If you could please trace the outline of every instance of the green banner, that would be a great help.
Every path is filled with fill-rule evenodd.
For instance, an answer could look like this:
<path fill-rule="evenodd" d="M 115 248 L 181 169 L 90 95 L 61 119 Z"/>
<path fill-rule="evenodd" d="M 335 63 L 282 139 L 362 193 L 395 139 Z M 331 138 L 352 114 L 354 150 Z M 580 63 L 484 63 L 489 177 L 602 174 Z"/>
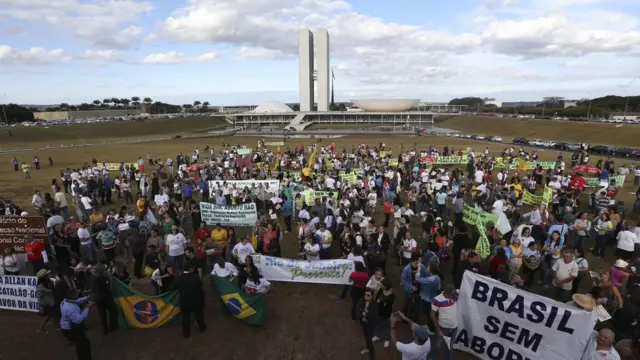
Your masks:
<path fill-rule="evenodd" d="M 615 180 L 615 185 L 618 187 L 624 187 L 625 175 L 619 175 L 617 176 L 611 176 L 608 178 L 608 182 L 612 181 L 610 180 Z M 598 178 L 585 178 L 588 187 L 598 187 L 602 179 Z"/>
<path fill-rule="evenodd" d="M 542 195 L 535 195 L 526 190 L 523 192 L 522 199 L 523 204 L 526 204 L 531 206 L 536 205 L 543 204 L 548 207 L 550 202 L 552 201 L 553 193 L 552 189 L 545 185 L 545 187 Z"/>
<path fill-rule="evenodd" d="M 284 146 L 284 141 L 277 141 L 273 142 L 265 142 L 264 145 L 267 146 Z"/>
<path fill-rule="evenodd" d="M 333 203 L 334 207 L 337 206 L 338 202 L 338 193 L 335 191 L 320 191 L 310 190 L 306 190 L 305 189 L 304 194 L 305 201 L 308 206 L 312 206 L 314 203 L 315 198 L 320 198 L 321 200 L 324 196 L 325 197 L 333 199 Z M 334 194 L 331 197 L 330 194 Z"/>
<path fill-rule="evenodd" d="M 253 153 L 253 152 L 252 148 L 240 148 L 242 149 L 237 149 L 237 154 L 240 155 L 249 155 Z"/>
<path fill-rule="evenodd" d="M 264 294 L 254 294 L 252 295 L 246 294 L 227 279 L 216 276 L 213 276 L 213 285 L 217 291 L 223 310 L 230 313 L 243 322 L 249 325 L 253 325 L 258 326 L 263 324 L 265 319 L 265 310 L 266 298 Z"/>
<path fill-rule="evenodd" d="M 341 182 L 345 182 L 351 184 L 349 185 L 353 185 L 357 184 L 357 177 L 356 173 L 352 171 L 353 172 L 347 173 L 349 174 L 343 173 L 339 173 L 339 177 Z"/>
<path fill-rule="evenodd" d="M 392 167 L 398 167 L 399 163 L 397 159 L 390 159 L 388 163 L 389 166 Z"/>
<path fill-rule="evenodd" d="M 498 217 L 490 213 L 480 210 L 466 204 L 463 209 L 463 220 L 466 224 L 475 225 L 479 220 L 483 224 L 490 222 L 497 223 Z"/>
<path fill-rule="evenodd" d="M 179 295 L 177 289 L 158 296 L 150 296 L 139 292 L 133 289 L 116 278 L 114 278 L 114 299 L 116 304 L 120 309 L 120 326 L 124 328 L 155 328 L 179 323 L 181 318 L 179 304 Z"/>
<path fill-rule="evenodd" d="M 433 164 L 437 165 L 454 164 L 465 164 L 469 161 L 467 156 L 438 156 L 434 159 L 437 160 L 431 164 Z"/>
<path fill-rule="evenodd" d="M 476 250 L 481 259 L 485 259 L 489 257 L 491 253 L 491 244 L 486 234 L 486 224 L 482 223 L 479 218 L 476 218 L 476 222 L 475 225 L 478 232 L 480 236 L 478 241 L 476 245 Z"/>

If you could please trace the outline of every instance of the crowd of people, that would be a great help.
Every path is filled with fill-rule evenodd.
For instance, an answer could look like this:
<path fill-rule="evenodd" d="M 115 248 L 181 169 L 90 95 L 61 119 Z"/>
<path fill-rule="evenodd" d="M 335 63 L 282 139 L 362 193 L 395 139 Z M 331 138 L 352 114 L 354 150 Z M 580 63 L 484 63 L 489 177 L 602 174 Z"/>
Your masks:
<path fill-rule="evenodd" d="M 457 295 L 465 270 L 489 276 L 512 286 L 538 292 L 593 312 L 601 304 L 612 318 L 597 325 L 603 329 L 585 351 L 583 359 L 629 358 L 637 337 L 637 319 L 640 315 L 640 278 L 635 267 L 640 255 L 640 188 L 630 212 L 616 199 L 617 185 L 608 178 L 620 172 L 612 159 L 597 163 L 607 187 L 589 190 L 582 174 L 566 167 L 562 152 L 552 168 L 522 166 L 529 153 L 509 147 L 497 157 L 484 150 L 425 147 L 390 149 L 383 143 L 339 149 L 333 144 L 266 147 L 259 141 L 256 147 L 224 144 L 219 151 L 209 147 L 162 161 L 149 154 L 134 164 L 121 164 L 116 172 L 96 159 L 72 169 L 61 170 L 59 179 L 51 180 L 51 193 L 34 192 L 32 209 L 0 201 L 0 214 L 23 215 L 32 210 L 48 218 L 49 246 L 29 236 L 24 247 L 27 260 L 38 280 L 38 294 L 45 320 L 38 331 L 44 333 L 49 319 L 55 317 L 82 359 L 90 359 L 90 346 L 81 329 L 89 307 L 96 304 L 105 334 L 117 327 L 116 310 L 111 289 L 113 276 L 126 283 L 135 282 L 151 283 L 157 295 L 176 288 L 188 303 L 180 304 L 196 317 L 200 330 L 204 331 L 202 281 L 207 274 L 228 278 L 248 293 L 268 293 L 272 286 L 252 261 L 255 253 L 281 257 L 285 236 L 298 238 L 297 255 L 309 261 L 343 258 L 356 262 L 350 285 L 342 288 L 338 302 L 351 295 L 351 319 L 361 324 L 365 339 L 363 353 L 375 359 L 375 341 L 396 348 L 407 359 L 452 358 L 446 340 L 456 336 L 457 325 Z M 202 222 L 199 201 L 223 205 L 256 203 L 260 219 L 252 228 L 237 228 Z M 610 247 L 615 247 L 615 264 L 602 273 L 590 268 L 585 245 L 594 238 L 593 259 L 604 258 Z M 488 222 L 482 231 L 463 220 L 468 207 L 494 215 L 498 222 Z M 1 261 L 5 274 L 21 274 L 20 265 L 10 247 Z M 394 327 L 402 321 L 410 325 L 414 335 L 413 342 L 405 344 L 397 340 Z M 524 194 L 540 194 L 544 187 L 553 192 L 548 203 L 523 204 Z M 280 186 L 274 189 L 259 181 L 242 189 L 226 181 L 278 179 Z M 450 165 L 433 163 L 438 156 L 462 156 L 466 163 Z M 490 254 L 484 254 L 477 249 L 482 234 L 490 240 Z M 183 336 L 190 336 L 190 316 L 183 316 Z M 585 164 L 585 151 L 572 156 L 572 163 Z M 126 205 L 115 207 L 115 201 L 124 201 Z M 452 271 L 443 270 L 448 262 Z"/>

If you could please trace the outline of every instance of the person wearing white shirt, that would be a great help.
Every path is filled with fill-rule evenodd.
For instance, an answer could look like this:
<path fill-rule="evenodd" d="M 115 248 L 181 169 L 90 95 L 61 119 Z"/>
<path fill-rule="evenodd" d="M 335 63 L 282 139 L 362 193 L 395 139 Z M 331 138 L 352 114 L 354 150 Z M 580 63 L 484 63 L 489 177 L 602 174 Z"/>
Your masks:
<path fill-rule="evenodd" d="M 483 182 L 484 176 L 485 175 L 483 171 L 480 169 L 478 169 L 474 174 L 474 179 L 475 183 L 479 184 Z"/>
<path fill-rule="evenodd" d="M 310 214 L 306 208 L 304 208 L 298 213 L 298 217 L 300 220 L 305 219 L 310 220 Z"/>
<path fill-rule="evenodd" d="M 37 209 L 39 213 L 42 211 L 41 209 L 43 201 L 43 199 L 41 195 L 39 190 L 36 190 L 32 198 L 32 205 Z"/>
<path fill-rule="evenodd" d="M 617 236 L 617 242 L 616 257 L 627 261 L 633 259 L 634 252 L 634 248 L 636 244 L 640 244 L 640 239 L 633 233 L 629 227 L 626 227 L 624 230 L 619 232 Z"/>
<path fill-rule="evenodd" d="M 593 331 L 591 336 L 589 338 L 583 353 L 581 360 L 620 360 L 621 358 L 617 351 L 613 348 L 613 343 L 615 339 L 615 333 L 610 329 L 606 328 L 599 331 Z"/>
<path fill-rule="evenodd" d="M 267 294 L 270 289 L 271 283 L 263 277 L 257 274 L 257 275 L 250 277 L 246 280 L 245 287 L 245 292 L 249 294 Z"/>
<path fill-rule="evenodd" d="M 223 261 L 225 258 L 219 257 L 217 262 L 214 266 L 211 275 L 212 275 L 224 278 L 231 279 L 235 278 L 238 274 L 237 268 L 231 263 Z"/>
<path fill-rule="evenodd" d="M 0 261 L 0 268 L 1 266 L 5 275 L 20 275 L 20 265 L 19 260 L 17 256 L 13 251 L 13 247 L 9 246 L 10 247 L 5 248 L 4 254 Z"/>
<path fill-rule="evenodd" d="M 411 262 L 411 258 L 417 247 L 417 243 L 415 239 L 413 239 L 411 232 L 407 232 L 404 240 L 403 238 L 402 249 L 402 266 L 405 266 Z"/>
<path fill-rule="evenodd" d="M 168 261 L 173 267 L 179 271 L 182 270 L 182 266 L 184 261 L 185 244 L 187 243 L 186 239 L 183 234 L 178 232 L 178 228 L 175 224 L 171 228 L 171 233 L 167 235 L 165 242 L 168 249 Z"/>
<path fill-rule="evenodd" d="M 303 253 L 308 261 L 316 261 L 320 260 L 320 246 L 315 240 L 313 237 L 307 237 L 306 242 L 303 249 Z"/>
<path fill-rule="evenodd" d="M 336 180 L 330 177 L 327 177 L 325 180 L 325 187 L 326 185 L 327 189 L 331 189 L 331 190 L 335 189 L 336 181 Z"/>
<path fill-rule="evenodd" d="M 233 256 L 236 258 L 239 264 L 244 265 L 246 257 L 255 253 L 253 246 L 249 241 L 248 237 L 243 237 L 241 242 L 235 245 L 232 251 Z"/>

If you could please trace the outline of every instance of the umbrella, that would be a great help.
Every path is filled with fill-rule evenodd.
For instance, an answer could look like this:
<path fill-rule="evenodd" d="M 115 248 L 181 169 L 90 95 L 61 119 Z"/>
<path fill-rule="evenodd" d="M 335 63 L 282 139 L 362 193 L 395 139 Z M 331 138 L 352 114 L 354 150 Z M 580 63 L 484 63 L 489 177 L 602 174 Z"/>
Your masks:
<path fill-rule="evenodd" d="M 573 167 L 573 171 L 576 172 L 582 172 L 588 174 L 600 174 L 601 170 L 594 166 L 590 165 L 580 165 Z"/>

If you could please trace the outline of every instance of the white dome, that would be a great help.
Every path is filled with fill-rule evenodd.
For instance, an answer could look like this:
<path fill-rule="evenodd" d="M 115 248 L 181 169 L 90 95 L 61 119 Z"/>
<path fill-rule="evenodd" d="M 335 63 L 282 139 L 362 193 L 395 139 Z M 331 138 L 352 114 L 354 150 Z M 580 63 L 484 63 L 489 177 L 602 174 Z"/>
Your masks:
<path fill-rule="evenodd" d="M 354 105 L 363 110 L 369 112 L 400 112 L 407 111 L 414 107 L 418 105 L 420 101 L 419 99 L 355 99 L 351 100 Z"/>
<path fill-rule="evenodd" d="M 270 101 L 265 103 L 264 103 L 257 107 L 251 112 L 258 113 L 281 113 L 294 112 L 290 107 L 283 103 L 275 101 Z"/>

